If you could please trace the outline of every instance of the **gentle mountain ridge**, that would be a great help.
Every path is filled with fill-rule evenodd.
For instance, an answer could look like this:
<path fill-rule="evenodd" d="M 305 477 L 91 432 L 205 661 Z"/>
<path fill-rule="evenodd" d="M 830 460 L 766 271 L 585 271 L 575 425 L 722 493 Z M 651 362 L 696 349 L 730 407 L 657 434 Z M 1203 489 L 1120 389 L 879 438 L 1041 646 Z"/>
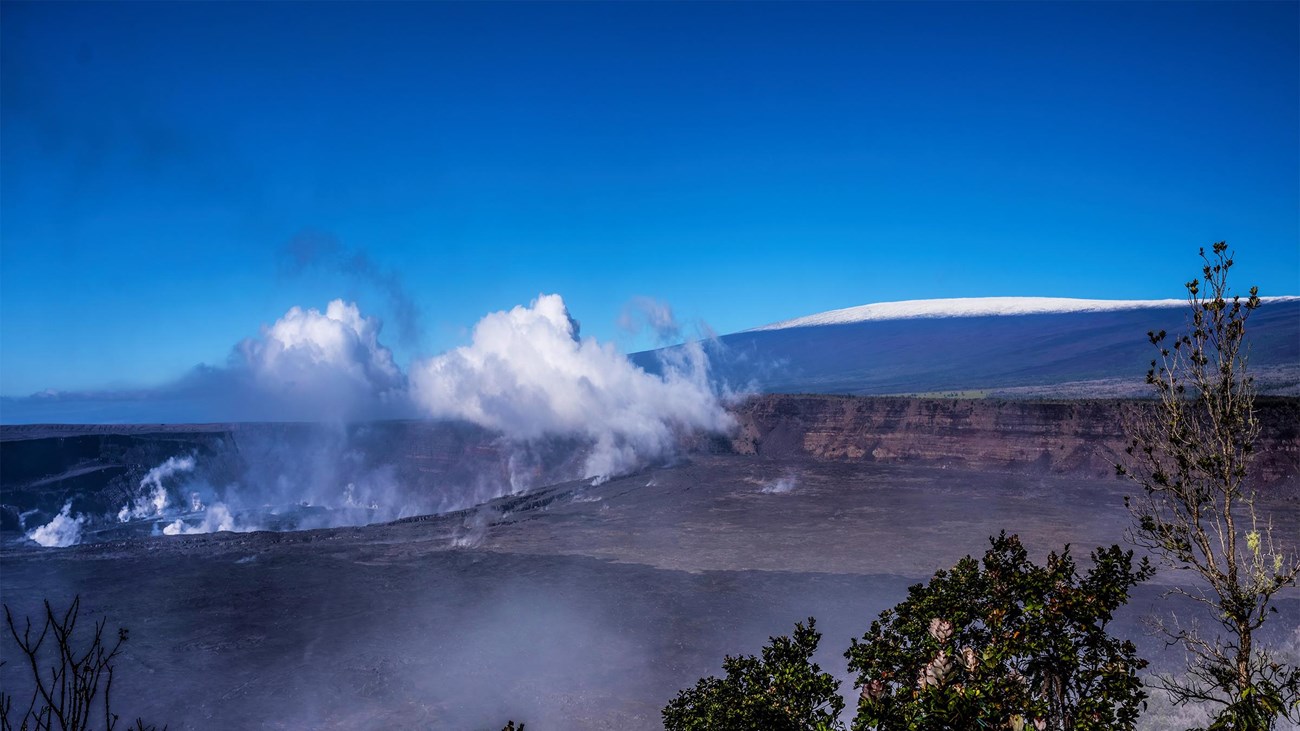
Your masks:
<path fill-rule="evenodd" d="M 1105 312 L 1109 311 L 1185 307 L 1188 303 L 1183 299 L 1139 300 L 1114 300 L 1013 296 L 1007 297 L 954 298 L 915 300 L 875 303 L 827 311 L 765 325 L 745 331 L 750 332 L 823 325 L 832 325 L 877 320 L 954 317 L 1005 316 L 1083 312 Z M 1296 295 L 1260 298 L 1265 303 L 1300 300 Z"/>

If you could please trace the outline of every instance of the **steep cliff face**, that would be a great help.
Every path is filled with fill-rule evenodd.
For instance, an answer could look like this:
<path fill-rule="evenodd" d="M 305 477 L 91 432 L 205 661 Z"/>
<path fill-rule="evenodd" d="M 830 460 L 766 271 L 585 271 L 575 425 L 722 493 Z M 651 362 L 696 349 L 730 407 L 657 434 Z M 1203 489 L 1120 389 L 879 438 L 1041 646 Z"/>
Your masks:
<path fill-rule="evenodd" d="M 729 442 L 736 453 L 784 459 L 811 458 L 835 460 L 913 463 L 981 470 L 1038 471 L 1106 477 L 1114 475 L 1113 462 L 1124 452 L 1124 416 L 1150 407 L 1148 403 L 1125 401 L 1085 401 L 1063 402 L 882 398 L 809 395 L 762 395 L 736 406 L 739 429 Z M 1257 408 L 1263 431 L 1254 474 L 1261 484 L 1300 488 L 1300 399 L 1260 399 Z"/>

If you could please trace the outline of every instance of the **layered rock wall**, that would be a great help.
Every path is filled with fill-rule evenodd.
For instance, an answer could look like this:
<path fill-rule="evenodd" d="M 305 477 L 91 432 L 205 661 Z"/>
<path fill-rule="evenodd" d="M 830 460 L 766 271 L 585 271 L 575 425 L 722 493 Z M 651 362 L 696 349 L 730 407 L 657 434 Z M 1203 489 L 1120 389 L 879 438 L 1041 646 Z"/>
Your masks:
<path fill-rule="evenodd" d="M 1067 402 L 933 399 L 870 397 L 763 395 L 750 399 L 734 408 L 740 426 L 728 443 L 735 453 L 785 459 L 810 458 L 837 460 L 912 463 L 980 470 L 1042 471 L 1103 477 L 1114 475 L 1114 462 L 1123 455 L 1125 419 L 1150 408 L 1150 403 L 1129 401 L 1071 401 Z M 1260 399 L 1256 406 L 1262 429 L 1254 476 L 1261 484 L 1300 487 L 1300 399 Z"/>

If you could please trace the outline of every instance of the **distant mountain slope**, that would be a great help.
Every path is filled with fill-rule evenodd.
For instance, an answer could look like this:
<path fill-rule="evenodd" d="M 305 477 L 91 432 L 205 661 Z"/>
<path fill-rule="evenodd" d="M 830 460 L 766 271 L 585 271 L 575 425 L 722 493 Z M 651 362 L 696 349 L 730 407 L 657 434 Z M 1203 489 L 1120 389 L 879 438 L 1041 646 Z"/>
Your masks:
<path fill-rule="evenodd" d="M 1163 329 L 1173 333 L 1186 329 L 1187 308 L 1182 301 L 1134 301 L 1056 300 L 1045 298 L 993 298 L 969 300 L 937 300 L 869 305 L 813 315 L 721 337 L 711 357 L 715 376 L 734 386 L 772 393 L 914 394 L 1019 396 L 1109 397 L 1145 394 L 1144 377 L 1154 353 L 1145 333 Z M 1252 368 L 1264 393 L 1300 395 L 1300 297 L 1268 299 L 1249 319 L 1248 330 Z M 644 367 L 657 370 L 658 356 L 653 351 L 635 356 Z"/>
<path fill-rule="evenodd" d="M 981 298 L 951 298 L 877 303 L 825 312 L 754 328 L 750 331 L 774 330 L 819 325 L 849 324 L 863 321 L 1003 315 L 1053 314 L 1175 308 L 1184 308 L 1188 305 L 1184 299 L 1145 300 L 1108 300 L 1038 297 L 985 297 Z M 1300 297 L 1260 298 L 1265 304 L 1298 301 Z"/>

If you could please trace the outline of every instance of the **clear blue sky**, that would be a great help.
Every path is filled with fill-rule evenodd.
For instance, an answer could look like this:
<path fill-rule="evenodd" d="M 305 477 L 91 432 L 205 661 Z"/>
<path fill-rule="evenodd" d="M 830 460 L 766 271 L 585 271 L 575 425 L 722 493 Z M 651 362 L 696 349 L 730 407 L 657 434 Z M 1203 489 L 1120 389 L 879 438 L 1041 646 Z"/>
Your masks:
<path fill-rule="evenodd" d="M 1109 298 L 1173 298 L 1196 269 L 1195 247 L 1226 238 L 1239 250 L 1238 283 L 1258 283 L 1265 294 L 1300 294 L 1300 16 L 1297 3 L 1022 4 L 336 3 L 5 3 L 0 8 L 3 127 L 0 131 L 0 394 L 162 383 L 198 363 L 223 364 L 233 344 L 296 305 L 318 307 L 341 295 L 389 323 L 384 335 L 402 363 L 458 345 L 479 316 L 554 291 L 564 296 L 585 331 L 634 350 L 649 343 L 621 335 L 615 323 L 625 302 L 639 295 L 666 300 L 681 318 L 728 332 L 827 309 L 895 299 L 1016 294 Z M 331 235 L 349 252 L 363 252 L 377 271 L 397 273 L 421 315 L 419 340 L 398 343 L 390 299 L 374 284 L 327 266 L 287 275 L 280 252 L 304 229 Z"/>

